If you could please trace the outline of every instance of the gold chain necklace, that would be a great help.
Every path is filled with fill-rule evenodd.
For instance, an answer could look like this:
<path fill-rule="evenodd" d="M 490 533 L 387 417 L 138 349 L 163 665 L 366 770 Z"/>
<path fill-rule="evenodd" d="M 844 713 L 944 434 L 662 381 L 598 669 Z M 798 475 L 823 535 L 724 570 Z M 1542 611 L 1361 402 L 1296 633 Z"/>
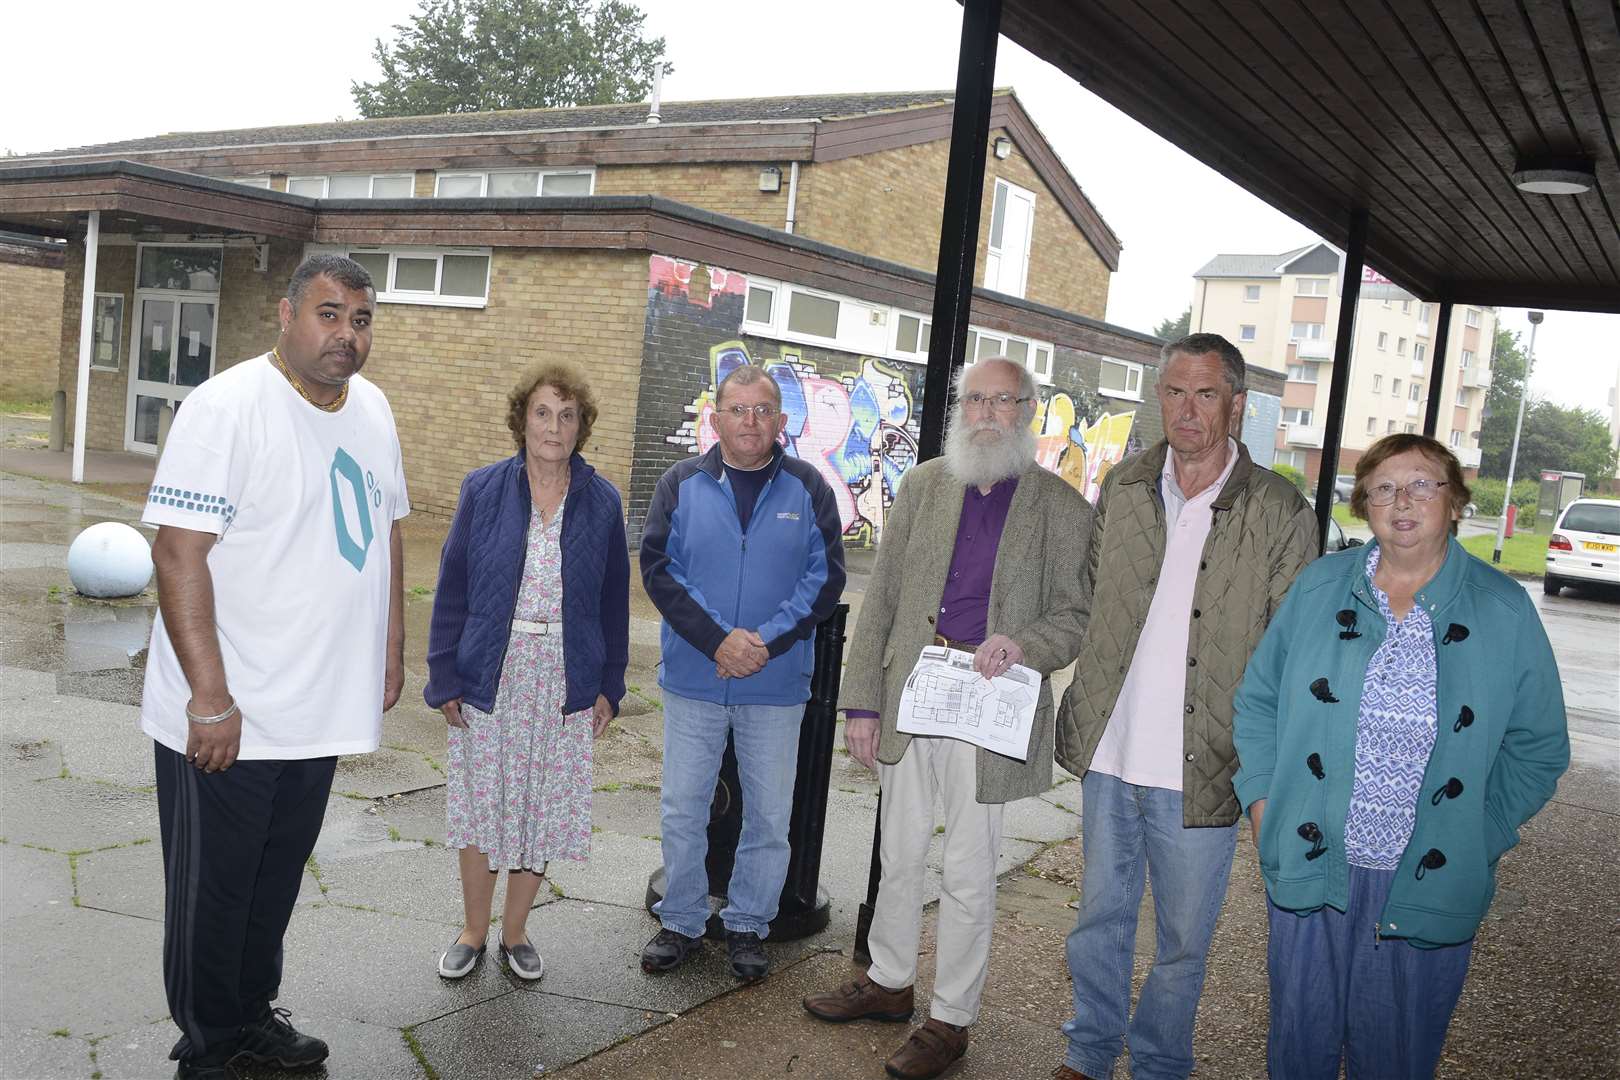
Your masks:
<path fill-rule="evenodd" d="M 316 408 L 329 413 L 334 413 L 340 410 L 346 402 L 349 384 L 345 381 L 334 401 L 324 405 L 315 401 L 298 378 L 290 369 L 279 355 L 279 347 L 272 347 L 272 357 L 276 365 L 303 399 Z"/>

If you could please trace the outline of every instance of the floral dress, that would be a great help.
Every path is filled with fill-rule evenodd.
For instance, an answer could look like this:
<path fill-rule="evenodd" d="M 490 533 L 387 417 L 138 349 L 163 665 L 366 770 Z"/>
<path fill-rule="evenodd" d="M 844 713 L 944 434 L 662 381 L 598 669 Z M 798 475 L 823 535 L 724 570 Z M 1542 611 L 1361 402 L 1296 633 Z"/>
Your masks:
<path fill-rule="evenodd" d="M 561 633 L 541 635 L 511 631 L 493 711 L 487 713 L 463 702 L 462 713 L 467 729 L 449 729 L 449 777 L 447 787 L 447 844 L 453 848 L 476 847 L 487 855 L 491 871 L 520 868 L 540 871 L 551 858 L 583 860 L 589 856 L 592 779 L 592 715 L 589 709 L 562 714 L 566 690 Z M 563 514 L 560 508 L 548 525 L 537 509 L 532 513 L 527 535 L 525 562 L 514 614 L 516 619 L 557 624 L 561 617 L 562 599 L 560 538 Z"/>

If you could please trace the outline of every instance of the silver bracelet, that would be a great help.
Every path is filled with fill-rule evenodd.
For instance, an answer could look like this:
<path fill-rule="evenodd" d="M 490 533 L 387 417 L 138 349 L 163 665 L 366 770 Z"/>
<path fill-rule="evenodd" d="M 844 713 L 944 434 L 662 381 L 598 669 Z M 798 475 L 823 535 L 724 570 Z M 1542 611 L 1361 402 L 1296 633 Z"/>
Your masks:
<path fill-rule="evenodd" d="M 199 716 L 191 712 L 188 705 L 184 710 L 188 720 L 193 723 L 205 725 L 211 725 L 221 723 L 229 718 L 238 711 L 238 704 L 233 700 L 230 706 L 222 712 L 213 716 Z"/>

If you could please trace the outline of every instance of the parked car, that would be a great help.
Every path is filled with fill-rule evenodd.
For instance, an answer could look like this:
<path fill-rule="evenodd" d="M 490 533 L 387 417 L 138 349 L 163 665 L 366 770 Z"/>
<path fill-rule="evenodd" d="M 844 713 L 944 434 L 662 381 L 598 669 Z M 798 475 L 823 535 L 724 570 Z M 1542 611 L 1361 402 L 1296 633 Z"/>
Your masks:
<path fill-rule="evenodd" d="M 1563 586 L 1580 582 L 1620 585 L 1620 500 L 1581 498 L 1569 504 L 1560 515 L 1548 542 L 1544 588 L 1546 595 L 1558 595 Z"/>
<path fill-rule="evenodd" d="M 1354 486 L 1355 478 L 1353 474 L 1339 474 L 1335 476 L 1334 493 L 1334 502 L 1348 502 L 1351 498 Z"/>
<path fill-rule="evenodd" d="M 1332 553 L 1350 547 L 1363 545 L 1364 541 L 1358 538 L 1348 538 L 1337 520 L 1330 518 L 1328 524 L 1328 533 L 1325 553 Z"/>

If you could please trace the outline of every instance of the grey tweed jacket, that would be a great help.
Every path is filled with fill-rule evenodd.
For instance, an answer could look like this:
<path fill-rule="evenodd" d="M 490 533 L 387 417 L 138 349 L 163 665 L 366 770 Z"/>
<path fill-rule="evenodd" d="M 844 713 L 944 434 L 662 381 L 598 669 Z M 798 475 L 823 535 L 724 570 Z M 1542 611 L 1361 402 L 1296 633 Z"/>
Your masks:
<path fill-rule="evenodd" d="M 999 803 L 1037 794 L 1051 787 L 1054 745 L 1053 703 L 1048 676 L 1075 660 L 1089 619 L 1091 581 L 1086 577 L 1093 508 L 1071 485 L 1038 465 L 1031 465 L 1019 478 L 998 548 L 988 612 L 987 633 L 1003 633 L 1019 643 L 1026 664 L 1044 677 L 1027 762 L 978 749 L 976 799 L 982 803 Z M 923 647 L 930 645 L 954 548 L 966 487 L 948 473 L 942 458 L 918 464 L 908 473 L 885 520 L 875 566 L 849 650 L 840 693 L 840 708 L 870 710 L 882 716 L 878 760 L 893 765 L 903 757 L 912 737 L 896 730 L 896 716 L 905 681 Z"/>

